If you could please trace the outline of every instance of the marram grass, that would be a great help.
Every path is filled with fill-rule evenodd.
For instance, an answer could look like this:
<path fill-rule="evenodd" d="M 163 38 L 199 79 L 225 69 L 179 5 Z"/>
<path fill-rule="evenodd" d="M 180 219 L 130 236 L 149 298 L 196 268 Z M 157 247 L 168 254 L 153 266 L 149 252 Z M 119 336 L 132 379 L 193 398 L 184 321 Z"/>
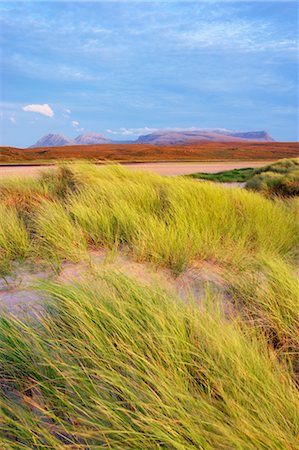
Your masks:
<path fill-rule="evenodd" d="M 29 239 L 29 235 L 22 220 L 18 216 L 16 208 L 9 208 L 0 203 L 0 276 L 5 274 L 9 271 L 12 261 L 17 259 L 22 260 L 27 256 L 30 244 Z"/>
<path fill-rule="evenodd" d="M 78 259 L 86 247 L 114 246 L 119 245 L 123 246 L 139 259 L 149 260 L 159 265 L 169 266 L 176 274 L 188 267 L 196 259 L 210 259 L 235 265 L 241 265 L 245 255 L 265 252 L 285 258 L 294 258 L 298 248 L 299 225 L 294 207 L 288 206 L 281 201 L 272 201 L 255 194 L 240 189 L 228 190 L 209 184 L 204 184 L 182 178 L 168 179 L 149 173 L 134 173 L 117 166 L 110 167 L 97 171 L 91 164 L 87 164 L 66 169 L 60 168 L 57 175 L 55 171 L 32 183 L 32 190 L 38 197 L 32 205 L 29 186 L 25 189 L 30 207 L 24 221 L 31 238 L 31 246 L 35 252 L 40 248 L 38 258 Z M 8 208 L 6 200 L 12 196 L 12 186 L 0 185 L 1 202 Z M 15 206 L 21 222 L 24 218 L 24 204 L 19 208 Z M 5 234 L 7 240 L 12 239 L 9 229 Z M 0 243 L 0 250 L 7 245 L 3 239 Z M 20 195 L 20 186 L 16 185 L 16 196 Z M 11 252 L 11 259 L 16 256 Z"/>
<path fill-rule="evenodd" d="M 161 290 L 145 287 L 119 274 L 108 272 L 76 285 L 44 284 L 42 288 L 48 299 L 47 311 L 29 324 L 4 316 L 1 321 L 0 344 L 1 375 L 3 388 L 1 400 L 1 448 L 44 449 L 95 449 L 99 448 L 120 449 L 257 449 L 297 449 L 299 445 L 299 398 L 293 382 L 278 362 L 273 351 L 269 350 L 265 340 L 236 322 L 228 322 L 221 313 L 173 298 Z"/>
<path fill-rule="evenodd" d="M 63 165 L 35 180 L 13 182 L 6 180 L 0 182 L 0 275 L 5 276 L 28 257 L 39 262 L 46 260 L 57 269 L 63 261 L 87 261 L 91 249 L 118 249 L 134 259 L 169 268 L 176 275 L 200 260 L 208 260 L 221 268 L 224 285 L 222 295 L 234 305 L 234 319 L 226 317 L 217 298 L 209 293 L 197 303 L 182 301 L 158 289 L 145 287 L 119 274 L 100 272 L 76 285 L 45 283 L 39 288 L 47 300 L 47 306 L 35 316 L 22 314 L 22 319 L 2 313 L 0 327 L 0 449 L 116 449 L 152 450 L 278 449 L 293 450 L 299 448 L 299 401 L 298 397 L 299 343 L 298 285 L 296 275 L 299 242 L 298 199 L 267 199 L 259 194 L 238 189 L 227 190 L 209 183 L 201 183 L 183 178 L 165 178 L 149 173 L 135 173 L 116 165 L 99 170 L 91 164 L 74 164 L 69 166 Z"/>

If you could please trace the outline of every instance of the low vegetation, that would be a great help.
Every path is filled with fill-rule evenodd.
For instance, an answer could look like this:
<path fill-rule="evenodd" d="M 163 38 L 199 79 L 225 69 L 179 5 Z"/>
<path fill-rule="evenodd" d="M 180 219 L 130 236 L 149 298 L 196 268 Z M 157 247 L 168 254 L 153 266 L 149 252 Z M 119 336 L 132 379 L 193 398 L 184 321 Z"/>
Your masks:
<path fill-rule="evenodd" d="M 255 169 L 251 168 L 243 168 L 239 169 L 235 169 L 223 171 L 215 173 L 201 173 L 201 172 L 189 175 L 193 178 L 206 180 L 218 182 L 226 182 L 224 183 L 233 182 L 245 182 L 251 178 L 255 174 Z"/>
<path fill-rule="evenodd" d="M 299 158 L 294 158 L 292 159 L 284 159 L 269 165 L 256 169 L 249 168 L 228 170 L 216 173 L 197 173 L 190 175 L 193 178 L 219 182 L 237 182 L 242 183 L 246 182 L 246 189 L 257 191 L 267 196 L 272 196 L 291 197 L 299 195 Z"/>
<path fill-rule="evenodd" d="M 269 196 L 277 196 L 290 197 L 299 195 L 299 157 L 294 159 L 285 159 L 264 167 L 255 170 L 254 176 L 247 181 L 246 188 L 257 191 Z"/>
<path fill-rule="evenodd" d="M 170 269 L 175 276 L 204 259 L 220 268 L 223 284 L 222 293 L 216 293 L 205 284 L 205 294 L 184 301 L 154 285 L 149 286 L 116 272 L 94 267 L 79 283 L 43 282 L 36 288 L 44 298 L 43 311 L 23 313 L 21 317 L 2 312 L 0 331 L 0 447 L 5 449 L 178 449 L 275 449 L 296 450 L 299 446 L 299 343 L 298 288 L 296 274 L 299 238 L 298 199 L 269 198 L 243 189 L 225 189 L 210 183 L 199 183 L 185 177 L 163 178 L 155 174 L 130 171 L 118 166 L 107 167 L 99 171 L 90 163 L 61 166 L 37 179 L 0 181 L 0 240 L 1 272 L 4 277 L 25 259 L 46 263 L 58 271 L 63 261 L 84 261 L 90 264 L 90 250 L 101 249 L 123 252 L 133 259 Z M 232 306 L 231 313 L 226 308 L 227 301 Z"/>

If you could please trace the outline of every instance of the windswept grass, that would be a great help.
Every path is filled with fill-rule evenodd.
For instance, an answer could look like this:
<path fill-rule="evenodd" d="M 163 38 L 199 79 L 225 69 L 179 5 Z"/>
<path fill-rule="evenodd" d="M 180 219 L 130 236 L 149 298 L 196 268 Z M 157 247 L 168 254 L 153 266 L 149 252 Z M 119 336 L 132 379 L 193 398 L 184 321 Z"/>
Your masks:
<path fill-rule="evenodd" d="M 273 346 L 282 357 L 290 362 L 295 373 L 299 374 L 299 289 L 298 280 L 294 268 L 280 259 L 275 259 L 268 256 L 263 256 L 252 262 L 248 261 L 248 265 L 245 273 L 234 273 L 230 271 L 228 275 L 232 295 L 236 302 L 241 302 L 244 315 L 251 320 L 258 329 L 262 329 Z"/>
<path fill-rule="evenodd" d="M 117 273 L 96 271 L 78 284 L 45 283 L 38 288 L 47 301 L 44 310 L 19 318 L 4 314 L 0 318 L 0 449 L 132 449 L 195 450 L 200 449 L 297 450 L 299 446 L 299 398 L 298 394 L 299 352 L 298 286 L 295 273 L 299 244 L 298 199 L 268 199 L 256 193 L 240 189 L 223 189 L 219 186 L 183 178 L 165 178 L 149 173 L 135 173 L 118 166 L 107 167 L 99 171 L 91 164 L 73 164 L 42 175 L 40 179 L 13 183 L 9 180 L 0 182 L 0 274 L 5 276 L 14 263 L 28 258 L 49 261 L 56 270 L 64 260 L 76 262 L 90 258 L 88 251 L 96 248 L 118 249 L 135 259 L 170 268 L 176 275 L 202 259 L 221 267 L 223 286 L 217 298 L 209 291 L 195 302 L 181 300 L 155 287 L 146 287 Z M 221 302 L 230 302 L 234 312 L 228 315 Z"/>
<path fill-rule="evenodd" d="M 235 322 L 227 322 L 220 312 L 198 309 L 197 305 L 184 303 L 160 290 L 146 288 L 118 274 L 106 273 L 76 285 L 44 284 L 43 289 L 48 297 L 49 305 L 45 314 L 29 325 L 12 318 L 1 318 L 0 341 L 1 376 L 5 387 L 1 399 L 1 430 L 2 448 L 51 449 L 73 448 L 150 449 L 263 449 L 296 450 L 299 444 L 299 397 L 291 379 L 279 364 L 264 340 Z M 16 389 L 21 393 L 16 397 Z"/>
<path fill-rule="evenodd" d="M 12 261 L 18 259 L 23 260 L 28 254 L 30 242 L 29 241 L 29 236 L 23 221 L 18 217 L 17 212 L 14 208 L 8 208 L 0 203 L 0 276 L 6 275 L 10 268 Z"/>
<path fill-rule="evenodd" d="M 270 165 L 255 169 L 255 173 L 258 174 L 265 172 L 271 172 L 284 174 L 289 172 L 293 170 L 298 170 L 299 166 L 299 158 L 290 158 L 288 159 L 282 159 L 271 164 Z"/>
<path fill-rule="evenodd" d="M 288 206 L 279 201 L 273 202 L 258 195 L 241 190 L 224 190 L 217 186 L 200 184 L 184 178 L 169 179 L 148 173 L 134 173 L 121 167 L 114 166 L 98 171 L 90 164 L 69 167 L 42 177 L 39 181 L 33 183 L 33 191 L 39 195 L 34 211 L 30 208 L 25 221 L 31 236 L 31 245 L 40 257 L 50 256 L 64 259 L 77 260 L 83 248 L 105 246 L 110 247 L 123 246 L 138 259 L 152 261 L 157 264 L 171 267 L 176 274 L 190 265 L 194 259 L 210 259 L 235 265 L 241 265 L 245 254 L 254 254 L 266 252 L 286 258 L 293 258 L 296 251 L 298 228 L 294 207 Z M 3 203 L 7 200 L 7 187 L 2 185 L 0 192 L 4 192 Z M 24 215 L 24 204 L 18 211 L 21 219 Z M 29 194 L 31 189 L 27 189 L 25 199 Z M 15 193 L 19 192 L 18 185 Z"/>
<path fill-rule="evenodd" d="M 87 248 L 83 233 L 81 229 L 71 219 L 63 205 L 57 201 L 50 202 L 46 201 L 40 205 L 35 217 L 34 229 L 35 235 L 34 243 L 37 254 L 50 260 L 55 265 L 59 265 L 59 261 L 67 260 L 77 262 L 84 258 Z"/>
<path fill-rule="evenodd" d="M 271 197 L 276 196 L 288 197 L 299 196 L 299 158 L 292 159 L 284 159 L 270 165 L 255 170 L 254 176 L 247 181 L 246 188 L 263 193 L 264 194 Z"/>

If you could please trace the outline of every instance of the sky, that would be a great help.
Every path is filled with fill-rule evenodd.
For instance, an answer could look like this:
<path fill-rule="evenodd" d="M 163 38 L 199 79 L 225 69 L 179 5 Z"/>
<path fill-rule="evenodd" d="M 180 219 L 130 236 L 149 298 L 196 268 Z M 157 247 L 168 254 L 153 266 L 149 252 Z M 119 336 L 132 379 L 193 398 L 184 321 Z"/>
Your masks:
<path fill-rule="evenodd" d="M 6 2 L 0 0 L 1 52 L 0 84 L 1 104 L 1 145 L 28 147 L 46 133 L 62 133 L 72 138 L 84 132 L 99 132 L 114 140 L 129 140 L 158 129 L 221 128 L 244 131 L 267 130 L 277 141 L 298 141 L 298 10 L 296 1 L 181 1 L 162 1 L 154 2 L 136 1 L 47 1 Z"/>

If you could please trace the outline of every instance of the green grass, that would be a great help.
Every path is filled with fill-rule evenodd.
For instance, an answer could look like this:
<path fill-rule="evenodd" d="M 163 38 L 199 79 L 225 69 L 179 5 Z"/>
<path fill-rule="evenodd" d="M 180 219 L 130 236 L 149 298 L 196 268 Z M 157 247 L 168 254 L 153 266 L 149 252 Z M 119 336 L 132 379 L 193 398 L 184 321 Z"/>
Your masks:
<path fill-rule="evenodd" d="M 118 166 L 111 166 L 100 171 L 90 164 L 60 168 L 24 185 L 16 183 L 14 192 L 11 182 L 0 184 L 2 203 L 6 209 L 13 211 L 21 227 L 25 227 L 30 239 L 29 251 L 37 257 L 57 262 L 65 260 L 75 261 L 81 258 L 87 248 L 112 247 L 122 247 L 137 259 L 151 261 L 158 265 L 170 267 L 175 273 L 179 273 L 197 259 L 209 259 L 237 266 L 244 260 L 244 254 L 252 255 L 265 252 L 288 258 L 294 257 L 299 229 L 295 208 L 278 201 L 274 202 L 244 190 L 225 190 L 215 185 L 200 184 L 185 178 L 168 179 L 149 173 L 135 173 Z M 13 239 L 8 231 L 2 230 L 5 239 Z M 15 258 L 15 254 L 10 252 L 7 261 Z M 1 249 L 8 245 L 2 238 Z"/>
<path fill-rule="evenodd" d="M 17 211 L 13 208 L 8 208 L 0 203 L 0 276 L 4 276 L 7 275 L 10 269 L 12 261 L 19 259 L 22 260 L 28 255 L 30 243 L 29 240 L 29 235 L 22 220 L 18 218 Z"/>
<path fill-rule="evenodd" d="M 246 182 L 246 188 L 250 190 L 257 191 L 269 197 L 277 196 L 284 197 L 291 197 L 299 195 L 299 158 L 295 158 L 291 159 L 284 159 L 267 166 L 256 169 L 250 168 L 237 169 L 229 170 L 211 174 L 207 173 L 195 173 L 188 176 L 192 178 L 218 182 L 223 182 L 227 183 L 232 182 Z"/>
<path fill-rule="evenodd" d="M 118 250 L 133 259 L 169 269 L 177 275 L 205 260 L 219 268 L 223 281 L 222 292 L 216 295 L 209 289 L 196 300 L 183 301 L 155 286 L 147 287 L 120 274 L 94 269 L 79 284 L 44 283 L 36 289 L 48 300 L 44 310 L 19 317 L 0 313 L 0 448 L 6 449 L 166 449 L 253 449 L 296 450 L 299 446 L 299 408 L 298 385 L 299 363 L 299 329 L 297 268 L 299 243 L 298 198 L 270 198 L 242 189 L 226 189 L 211 183 L 199 183 L 187 177 L 163 178 L 155 174 L 131 172 L 119 166 L 110 166 L 99 171 L 91 164 L 71 164 L 26 182 L 5 180 L 0 182 L 0 272 L 4 277 L 27 258 L 40 264 L 47 261 L 57 271 L 63 261 L 88 262 L 93 249 Z M 289 163 L 283 162 L 279 170 L 287 170 Z M 225 308 L 228 301 L 233 310 L 230 315 Z"/>
<path fill-rule="evenodd" d="M 292 159 L 284 159 L 270 165 L 255 170 L 254 176 L 247 181 L 246 188 L 251 190 L 260 192 L 269 197 L 279 196 L 282 197 L 290 197 L 299 196 L 299 158 L 294 158 Z"/>
<path fill-rule="evenodd" d="M 265 172 L 271 172 L 282 173 L 287 173 L 293 170 L 298 170 L 299 166 L 299 158 L 291 158 L 287 159 L 282 159 L 271 164 L 267 166 L 262 167 L 255 170 L 255 173 L 258 174 Z"/>
<path fill-rule="evenodd" d="M 253 175 L 256 169 L 250 168 L 242 168 L 240 169 L 235 169 L 223 171 L 216 173 L 201 173 L 201 172 L 189 175 L 193 178 L 206 180 L 223 183 L 222 182 L 228 183 L 231 182 L 245 182 L 250 179 Z"/>
<path fill-rule="evenodd" d="M 276 351 L 281 360 L 286 361 L 290 366 L 291 373 L 299 374 L 299 317 L 298 298 L 299 298 L 298 277 L 293 266 L 278 258 L 276 259 L 264 255 L 248 263 L 246 270 L 242 273 L 231 270 L 227 272 L 226 277 L 228 284 L 228 289 L 230 293 L 246 320 L 249 318 L 257 329 L 263 330 L 268 340 Z"/>
<path fill-rule="evenodd" d="M 43 284 L 49 302 L 46 313 L 29 325 L 12 318 L 1 318 L 0 350 L 1 372 L 6 388 L 1 399 L 1 423 L 2 448 L 50 449 L 75 448 L 153 449 L 219 449 L 223 448 L 270 449 L 298 449 L 299 397 L 294 384 L 267 345 L 266 341 L 238 323 L 225 320 L 220 311 L 199 308 L 194 303 L 186 304 L 158 289 L 149 289 L 119 274 L 105 273 L 77 285 Z M 11 388 L 21 391 L 21 398 L 17 402 Z M 16 438 L 19 444 L 12 444 Z"/>

